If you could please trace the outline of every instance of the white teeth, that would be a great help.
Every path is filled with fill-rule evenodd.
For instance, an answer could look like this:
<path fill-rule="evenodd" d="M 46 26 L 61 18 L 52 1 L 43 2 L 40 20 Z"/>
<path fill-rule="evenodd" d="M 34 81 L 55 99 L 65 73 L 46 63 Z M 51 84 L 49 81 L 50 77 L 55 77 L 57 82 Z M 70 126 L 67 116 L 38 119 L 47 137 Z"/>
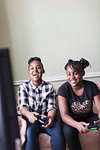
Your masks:
<path fill-rule="evenodd" d="M 36 73 L 34 73 L 33 76 L 38 76 L 38 74 Z"/>
<path fill-rule="evenodd" d="M 75 83 L 74 79 L 73 81 L 70 82 Z"/>

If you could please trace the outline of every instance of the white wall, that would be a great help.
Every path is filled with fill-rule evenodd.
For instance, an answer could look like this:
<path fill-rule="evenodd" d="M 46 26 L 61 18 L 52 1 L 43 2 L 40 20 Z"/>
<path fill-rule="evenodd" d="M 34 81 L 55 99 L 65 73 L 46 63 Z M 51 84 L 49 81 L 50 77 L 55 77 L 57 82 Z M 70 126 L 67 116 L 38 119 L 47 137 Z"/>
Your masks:
<path fill-rule="evenodd" d="M 14 81 L 24 80 L 28 79 L 27 70 L 27 62 L 29 58 L 33 56 L 40 56 L 45 66 L 46 72 L 44 76 L 46 78 L 60 78 L 65 76 L 64 66 L 68 59 L 72 58 L 73 59 L 79 59 L 83 57 L 90 61 L 92 68 L 86 69 L 86 72 L 91 74 L 92 73 L 99 74 L 99 80 L 100 78 L 100 20 L 100 0 L 0 0 L 0 4 L 2 4 L 2 15 L 0 12 L 0 17 L 2 16 L 3 23 L 0 27 L 0 32 L 2 29 L 1 35 L 0 46 L 8 46 L 10 47 L 12 63 L 14 75 Z"/>

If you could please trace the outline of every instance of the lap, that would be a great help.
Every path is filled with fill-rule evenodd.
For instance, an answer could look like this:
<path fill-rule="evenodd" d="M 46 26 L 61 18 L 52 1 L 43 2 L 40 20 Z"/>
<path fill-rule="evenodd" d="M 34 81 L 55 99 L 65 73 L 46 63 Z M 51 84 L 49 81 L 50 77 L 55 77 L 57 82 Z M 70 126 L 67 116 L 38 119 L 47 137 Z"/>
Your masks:
<path fill-rule="evenodd" d="M 49 128 L 43 128 L 42 126 L 41 131 L 41 132 L 45 133 L 51 136 L 51 134 L 55 132 L 55 135 L 57 133 L 58 134 L 62 132 L 62 126 L 60 121 L 56 120 L 57 121 L 54 121 L 53 125 Z"/>
<path fill-rule="evenodd" d="M 27 132 L 34 133 L 32 132 L 37 132 L 38 131 L 40 133 L 45 133 L 49 135 L 51 135 L 53 131 L 54 132 L 59 132 L 57 133 L 62 132 L 62 126 L 60 122 L 61 121 L 56 120 L 56 122 L 55 120 L 53 124 L 50 128 L 46 128 L 42 127 L 40 123 L 36 122 L 33 124 L 29 122 L 27 122 Z"/>

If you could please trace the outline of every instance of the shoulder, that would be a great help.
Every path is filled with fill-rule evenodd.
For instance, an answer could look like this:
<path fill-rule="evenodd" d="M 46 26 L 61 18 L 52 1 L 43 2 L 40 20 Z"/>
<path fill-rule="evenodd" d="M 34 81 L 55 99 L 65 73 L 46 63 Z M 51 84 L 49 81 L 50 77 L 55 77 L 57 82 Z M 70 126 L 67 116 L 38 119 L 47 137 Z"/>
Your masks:
<path fill-rule="evenodd" d="M 63 83 L 58 89 L 59 90 L 64 89 L 68 90 L 66 89 L 70 88 L 70 84 L 67 82 Z"/>
<path fill-rule="evenodd" d="M 51 82 L 43 81 L 42 85 L 45 86 L 50 87 L 48 88 L 53 88 L 53 84 L 49 83 Z"/>
<path fill-rule="evenodd" d="M 58 89 L 58 95 L 65 97 L 67 97 L 67 95 L 70 88 L 71 90 L 71 87 L 69 83 L 67 82 L 63 83 Z"/>
<path fill-rule="evenodd" d="M 88 86 L 95 87 L 93 86 L 97 87 L 96 83 L 92 81 L 87 80 L 83 80 L 83 83 L 84 85 L 90 87 Z"/>
<path fill-rule="evenodd" d="M 29 86 L 30 82 L 30 80 L 23 82 L 21 82 L 20 86 Z"/>
<path fill-rule="evenodd" d="M 22 90 L 26 89 L 29 89 L 30 85 L 30 80 L 28 81 L 22 82 L 19 87 L 19 90 L 24 89 Z"/>
<path fill-rule="evenodd" d="M 88 91 L 92 92 L 92 93 L 94 96 L 99 94 L 100 91 L 98 87 L 95 82 L 86 80 L 83 80 L 83 84 L 87 92 Z"/>
<path fill-rule="evenodd" d="M 55 91 L 55 89 L 53 85 L 54 84 L 49 83 L 51 82 L 43 81 L 42 84 L 42 88 L 45 89 L 46 92 L 51 91 Z"/>

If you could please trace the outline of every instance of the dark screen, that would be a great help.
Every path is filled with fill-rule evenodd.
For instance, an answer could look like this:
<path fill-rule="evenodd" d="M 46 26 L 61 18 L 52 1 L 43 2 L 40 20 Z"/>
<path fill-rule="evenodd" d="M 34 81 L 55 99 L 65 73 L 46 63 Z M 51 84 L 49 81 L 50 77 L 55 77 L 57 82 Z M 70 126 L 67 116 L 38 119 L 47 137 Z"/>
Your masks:
<path fill-rule="evenodd" d="M 8 49 L 0 49 L 0 150 L 21 150 L 20 141 L 19 127 L 18 125 L 16 109 L 16 103 L 14 91 L 12 75 L 10 60 L 9 51 Z"/>

